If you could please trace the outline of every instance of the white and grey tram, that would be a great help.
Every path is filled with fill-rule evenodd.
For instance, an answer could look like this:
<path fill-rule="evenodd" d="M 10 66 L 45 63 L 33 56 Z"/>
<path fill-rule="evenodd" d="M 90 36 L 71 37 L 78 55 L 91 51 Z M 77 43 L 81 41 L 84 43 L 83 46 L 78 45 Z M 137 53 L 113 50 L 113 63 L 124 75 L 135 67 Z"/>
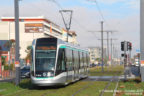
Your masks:
<path fill-rule="evenodd" d="M 40 86 L 47 86 L 62 85 L 66 85 L 72 82 L 74 82 L 82 78 L 86 78 L 88 76 L 89 60 L 89 54 L 88 50 L 80 48 L 81 47 L 75 46 L 73 45 L 56 38 L 41 38 L 34 40 L 32 46 L 32 56 L 31 75 L 31 80 L 33 84 Z"/>

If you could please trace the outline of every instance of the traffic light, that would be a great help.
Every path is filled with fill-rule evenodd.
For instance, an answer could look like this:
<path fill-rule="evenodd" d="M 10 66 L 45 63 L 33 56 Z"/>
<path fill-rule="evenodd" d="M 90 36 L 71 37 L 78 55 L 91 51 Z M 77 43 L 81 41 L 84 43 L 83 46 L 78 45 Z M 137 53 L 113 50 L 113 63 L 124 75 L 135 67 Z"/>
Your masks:
<path fill-rule="evenodd" d="M 129 43 L 129 50 L 132 50 L 132 43 Z"/>
<path fill-rule="evenodd" d="M 127 48 L 128 50 L 132 50 L 132 43 L 131 42 L 127 42 Z"/>
<path fill-rule="evenodd" d="M 121 51 L 124 51 L 124 42 L 121 42 Z"/>
<path fill-rule="evenodd" d="M 127 58 L 127 54 L 121 54 L 121 57 Z"/>

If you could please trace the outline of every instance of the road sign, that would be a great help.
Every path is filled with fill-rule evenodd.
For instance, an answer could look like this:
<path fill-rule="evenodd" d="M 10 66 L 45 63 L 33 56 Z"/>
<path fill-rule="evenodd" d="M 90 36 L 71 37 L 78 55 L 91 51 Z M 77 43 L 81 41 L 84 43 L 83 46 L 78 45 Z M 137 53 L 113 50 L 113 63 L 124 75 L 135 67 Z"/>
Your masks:
<path fill-rule="evenodd" d="M 20 67 L 20 65 L 19 61 L 15 61 L 15 67 Z"/>
<path fill-rule="evenodd" d="M 136 52 L 139 53 L 140 53 L 140 49 L 136 49 Z"/>
<path fill-rule="evenodd" d="M 141 60 L 141 66 L 144 66 L 144 60 Z"/>

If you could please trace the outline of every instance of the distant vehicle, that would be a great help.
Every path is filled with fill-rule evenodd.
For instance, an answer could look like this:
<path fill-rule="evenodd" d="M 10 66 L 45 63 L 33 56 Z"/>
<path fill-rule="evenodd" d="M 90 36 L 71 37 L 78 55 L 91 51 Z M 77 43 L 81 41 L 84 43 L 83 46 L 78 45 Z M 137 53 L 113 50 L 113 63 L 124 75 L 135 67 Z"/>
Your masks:
<path fill-rule="evenodd" d="M 97 65 L 93 63 L 94 64 L 90 64 L 90 67 L 95 67 Z"/>
<path fill-rule="evenodd" d="M 32 44 L 32 53 L 31 76 L 31 80 L 33 84 L 40 86 L 51 86 L 66 85 L 72 82 L 74 82 L 80 80 L 81 78 L 85 78 L 88 77 L 89 58 L 89 52 L 87 49 L 81 48 L 77 45 L 75 45 L 68 43 L 56 38 L 39 38 L 35 40 L 34 40 Z"/>
<path fill-rule="evenodd" d="M 24 78 L 30 78 L 30 66 L 23 66 L 25 67 L 21 68 L 21 77 Z"/>
<path fill-rule="evenodd" d="M 139 65 L 140 64 L 136 64 L 134 65 L 138 67 Z"/>
<path fill-rule="evenodd" d="M 135 61 L 135 66 L 139 66 L 140 61 L 139 63 L 139 61 Z"/>

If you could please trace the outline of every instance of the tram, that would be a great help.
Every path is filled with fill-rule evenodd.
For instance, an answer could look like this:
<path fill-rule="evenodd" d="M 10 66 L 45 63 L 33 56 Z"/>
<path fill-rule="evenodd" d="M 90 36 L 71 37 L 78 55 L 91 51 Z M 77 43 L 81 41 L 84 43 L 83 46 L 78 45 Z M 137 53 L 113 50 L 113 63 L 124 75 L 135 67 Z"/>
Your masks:
<path fill-rule="evenodd" d="M 49 86 L 62 85 L 66 85 L 72 82 L 74 82 L 83 78 L 85 78 L 88 76 L 89 60 L 89 53 L 87 49 L 83 49 L 78 46 L 68 43 L 56 38 L 37 38 L 39 39 L 35 39 L 32 44 L 32 55 L 31 74 L 31 79 L 32 83 L 38 86 Z"/>

